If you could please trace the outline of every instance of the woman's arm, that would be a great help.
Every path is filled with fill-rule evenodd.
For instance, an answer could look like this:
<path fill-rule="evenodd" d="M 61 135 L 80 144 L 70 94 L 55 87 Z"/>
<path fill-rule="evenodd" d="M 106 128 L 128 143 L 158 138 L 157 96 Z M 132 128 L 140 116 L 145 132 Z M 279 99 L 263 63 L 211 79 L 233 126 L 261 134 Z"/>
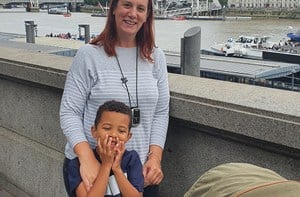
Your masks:
<path fill-rule="evenodd" d="M 168 128 L 169 118 L 169 103 L 170 97 L 168 79 L 168 75 L 165 56 L 161 49 L 158 48 L 157 50 L 156 48 L 155 63 L 156 72 L 155 76 L 157 79 L 158 101 L 157 99 L 156 107 L 154 110 L 153 118 L 151 127 L 150 140 L 150 145 L 155 145 L 160 147 L 162 149 L 154 149 L 155 152 L 163 149 L 164 147 L 165 142 Z M 159 152 L 157 152 L 158 156 L 160 156 Z M 150 148 L 149 146 L 149 150 L 150 152 Z"/>
<path fill-rule="evenodd" d="M 159 95 L 156 107 L 154 114 L 152 125 L 152 129 L 150 135 L 150 143 L 148 159 L 144 165 L 143 173 L 145 178 L 145 186 L 149 185 L 158 184 L 162 181 L 163 177 L 163 173 L 161 168 L 161 164 L 163 149 L 166 138 L 168 126 L 169 118 L 169 103 L 170 97 L 168 81 L 168 75 L 165 56 L 161 49 L 157 49 L 156 53 L 155 62 L 157 70 L 157 76 L 158 80 L 157 85 Z"/>
<path fill-rule="evenodd" d="M 79 49 L 74 59 L 70 69 L 67 75 L 63 95 L 61 100 L 60 113 L 60 122 L 63 132 L 67 139 L 69 149 L 66 149 L 66 154 L 72 155 L 76 154 L 78 156 L 80 163 L 80 173 L 87 190 L 89 190 L 90 186 L 94 181 L 97 175 L 99 169 L 99 165 L 96 160 L 89 145 L 84 131 L 83 120 L 84 115 L 84 111 L 88 96 L 93 84 L 96 79 L 90 74 L 92 69 L 89 66 L 88 48 L 86 47 Z"/>
<path fill-rule="evenodd" d="M 145 182 L 144 185 L 147 186 L 151 185 L 155 185 L 159 184 L 162 180 L 164 176 L 161 167 L 162 153 L 163 149 L 161 147 L 154 145 L 150 145 L 150 149 L 148 157 L 146 162 L 144 165 L 143 169 L 143 173 L 145 178 Z"/>
<path fill-rule="evenodd" d="M 100 165 L 95 156 L 88 143 L 89 142 L 82 142 L 75 145 L 74 150 L 76 154 L 78 157 L 80 164 L 80 171 L 81 177 L 83 181 L 84 185 L 86 191 L 90 191 L 96 178 L 99 171 Z"/>

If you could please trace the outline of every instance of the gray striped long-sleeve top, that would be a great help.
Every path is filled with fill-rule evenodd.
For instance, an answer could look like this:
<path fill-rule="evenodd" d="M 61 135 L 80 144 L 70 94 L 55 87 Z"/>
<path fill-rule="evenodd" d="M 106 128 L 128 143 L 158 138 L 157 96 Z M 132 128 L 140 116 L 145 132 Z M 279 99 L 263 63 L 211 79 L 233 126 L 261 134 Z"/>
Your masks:
<path fill-rule="evenodd" d="M 109 58 L 102 47 L 87 44 L 79 49 L 68 72 L 60 108 L 60 119 L 61 127 L 67 139 L 67 143 L 65 149 L 65 154 L 67 158 L 72 159 L 76 157 L 73 149 L 76 144 L 87 140 L 93 149 L 97 143 L 91 134 L 91 126 L 93 125 L 97 110 L 99 106 L 106 101 L 114 99 L 125 103 L 129 106 L 128 94 L 121 81 L 122 76 L 115 56 Z M 131 130 L 133 134 L 132 138 L 127 142 L 126 147 L 129 151 L 133 149 L 137 151 L 143 163 L 145 162 L 149 149 L 149 145 L 157 145 L 163 148 L 165 142 L 168 125 L 169 111 L 169 97 L 168 76 L 165 57 L 163 51 L 159 48 L 155 48 L 153 55 L 155 63 L 150 63 L 138 57 L 138 103 L 141 113 L 141 121 L 139 125 Z M 125 48 L 117 47 L 116 50 L 122 71 L 128 81 L 127 83 L 131 99 L 132 106 L 136 105 L 136 48 Z"/>

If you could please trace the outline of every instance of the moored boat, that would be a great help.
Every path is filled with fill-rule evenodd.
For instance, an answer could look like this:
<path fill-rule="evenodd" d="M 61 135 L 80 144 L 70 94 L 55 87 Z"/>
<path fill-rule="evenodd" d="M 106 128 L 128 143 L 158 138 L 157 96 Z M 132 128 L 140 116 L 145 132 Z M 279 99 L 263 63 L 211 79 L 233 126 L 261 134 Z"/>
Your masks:
<path fill-rule="evenodd" d="M 300 54 L 300 40 L 298 43 L 297 39 L 300 39 L 300 31 L 299 34 L 287 34 L 288 39 L 283 39 L 277 43 L 269 41 L 271 37 L 263 36 L 241 36 L 236 40 L 229 38 L 226 43 L 222 44 L 216 44 L 210 47 L 209 51 L 215 54 L 220 55 L 230 56 L 234 56 L 259 59 L 263 58 L 263 51 L 273 51 L 283 53 L 287 53 Z"/>
<path fill-rule="evenodd" d="M 300 30 L 299 30 L 295 33 L 289 33 L 288 32 L 287 37 L 290 38 L 291 41 L 296 42 L 300 42 Z"/>
<path fill-rule="evenodd" d="M 71 15 L 71 13 L 64 13 L 63 16 L 66 17 L 70 17 Z"/>
<path fill-rule="evenodd" d="M 48 14 L 60 14 L 66 16 L 71 16 L 71 14 L 68 9 L 68 8 L 64 6 L 65 7 L 53 7 L 48 9 Z"/>
<path fill-rule="evenodd" d="M 107 14 L 100 12 L 95 12 L 90 15 L 93 17 L 106 17 L 107 15 Z"/>
<path fill-rule="evenodd" d="M 211 50 L 221 55 L 230 56 L 240 56 L 251 58 L 262 58 L 262 51 L 271 49 L 274 45 L 275 44 L 269 41 L 270 37 L 262 36 L 241 36 L 236 40 L 232 39 L 234 38 L 229 38 L 225 44 L 218 44 L 211 46 Z"/>
<path fill-rule="evenodd" d="M 169 17 L 169 19 L 176 20 L 186 20 L 186 17 L 182 15 L 177 15 L 175 16 Z"/>

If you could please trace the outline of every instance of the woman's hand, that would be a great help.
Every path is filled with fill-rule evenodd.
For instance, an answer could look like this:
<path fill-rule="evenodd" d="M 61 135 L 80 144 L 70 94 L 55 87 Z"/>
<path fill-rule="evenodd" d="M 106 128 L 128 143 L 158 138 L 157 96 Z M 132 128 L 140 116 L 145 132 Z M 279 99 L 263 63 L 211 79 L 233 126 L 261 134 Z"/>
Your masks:
<path fill-rule="evenodd" d="M 80 164 L 80 174 L 83 182 L 86 189 L 86 191 L 90 191 L 91 188 L 93 184 L 97 177 L 100 166 L 99 162 L 97 160 L 94 155 L 94 154 L 89 145 L 87 142 L 82 142 L 78 144 L 77 144 L 74 149 L 76 153 L 78 156 Z"/>
<path fill-rule="evenodd" d="M 90 191 L 91 187 L 92 187 L 94 182 L 96 179 L 100 166 L 99 162 L 94 158 L 95 159 L 90 158 L 86 158 L 88 159 L 81 160 L 80 165 L 80 174 L 84 184 L 87 192 Z"/>
<path fill-rule="evenodd" d="M 144 186 L 146 187 L 150 185 L 158 185 L 162 180 L 164 176 L 161 167 L 161 162 L 159 158 L 154 155 L 150 155 L 148 158 L 148 159 L 144 165 L 143 169 L 144 181 Z"/>

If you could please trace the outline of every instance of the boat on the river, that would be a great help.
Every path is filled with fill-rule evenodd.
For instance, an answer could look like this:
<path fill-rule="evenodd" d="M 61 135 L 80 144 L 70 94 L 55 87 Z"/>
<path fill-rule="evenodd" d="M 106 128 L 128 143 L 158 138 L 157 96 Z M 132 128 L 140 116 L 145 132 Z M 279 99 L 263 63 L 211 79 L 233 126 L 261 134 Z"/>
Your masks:
<path fill-rule="evenodd" d="M 173 16 L 169 17 L 169 19 L 174 20 L 186 20 L 186 17 L 183 15 L 175 15 L 177 16 Z"/>
<path fill-rule="evenodd" d="M 66 17 L 71 17 L 71 13 L 64 13 L 63 16 Z"/>
<path fill-rule="evenodd" d="M 284 38 L 277 43 L 269 41 L 271 37 L 265 36 L 241 36 L 236 40 L 229 38 L 226 43 L 220 44 L 216 44 L 210 47 L 210 51 L 218 55 L 233 56 L 243 57 L 248 58 L 261 59 L 263 56 L 263 51 L 274 51 L 283 53 L 287 53 L 300 54 L 300 41 L 297 40 L 300 39 L 300 31 L 299 34 L 287 34 L 288 39 Z"/>
<path fill-rule="evenodd" d="M 70 17 L 71 15 L 71 14 L 66 6 L 62 7 L 53 7 L 48 9 L 48 14 L 58 14 L 62 15 L 66 17 Z"/>
<path fill-rule="evenodd" d="M 226 43 L 218 44 L 214 45 L 210 47 L 211 51 L 216 53 L 220 55 L 231 56 L 240 56 L 251 58 L 261 58 L 262 56 L 262 51 L 271 49 L 273 47 L 275 43 L 270 42 L 270 37 L 264 36 L 238 36 L 240 37 L 236 40 L 232 39 L 234 38 L 229 38 Z"/>
<path fill-rule="evenodd" d="M 289 33 L 288 32 L 287 37 L 290 38 L 291 41 L 296 42 L 300 42 L 300 29 L 295 33 Z"/>
<path fill-rule="evenodd" d="M 94 12 L 90 15 L 93 17 L 107 17 L 107 14 L 103 12 Z"/>

